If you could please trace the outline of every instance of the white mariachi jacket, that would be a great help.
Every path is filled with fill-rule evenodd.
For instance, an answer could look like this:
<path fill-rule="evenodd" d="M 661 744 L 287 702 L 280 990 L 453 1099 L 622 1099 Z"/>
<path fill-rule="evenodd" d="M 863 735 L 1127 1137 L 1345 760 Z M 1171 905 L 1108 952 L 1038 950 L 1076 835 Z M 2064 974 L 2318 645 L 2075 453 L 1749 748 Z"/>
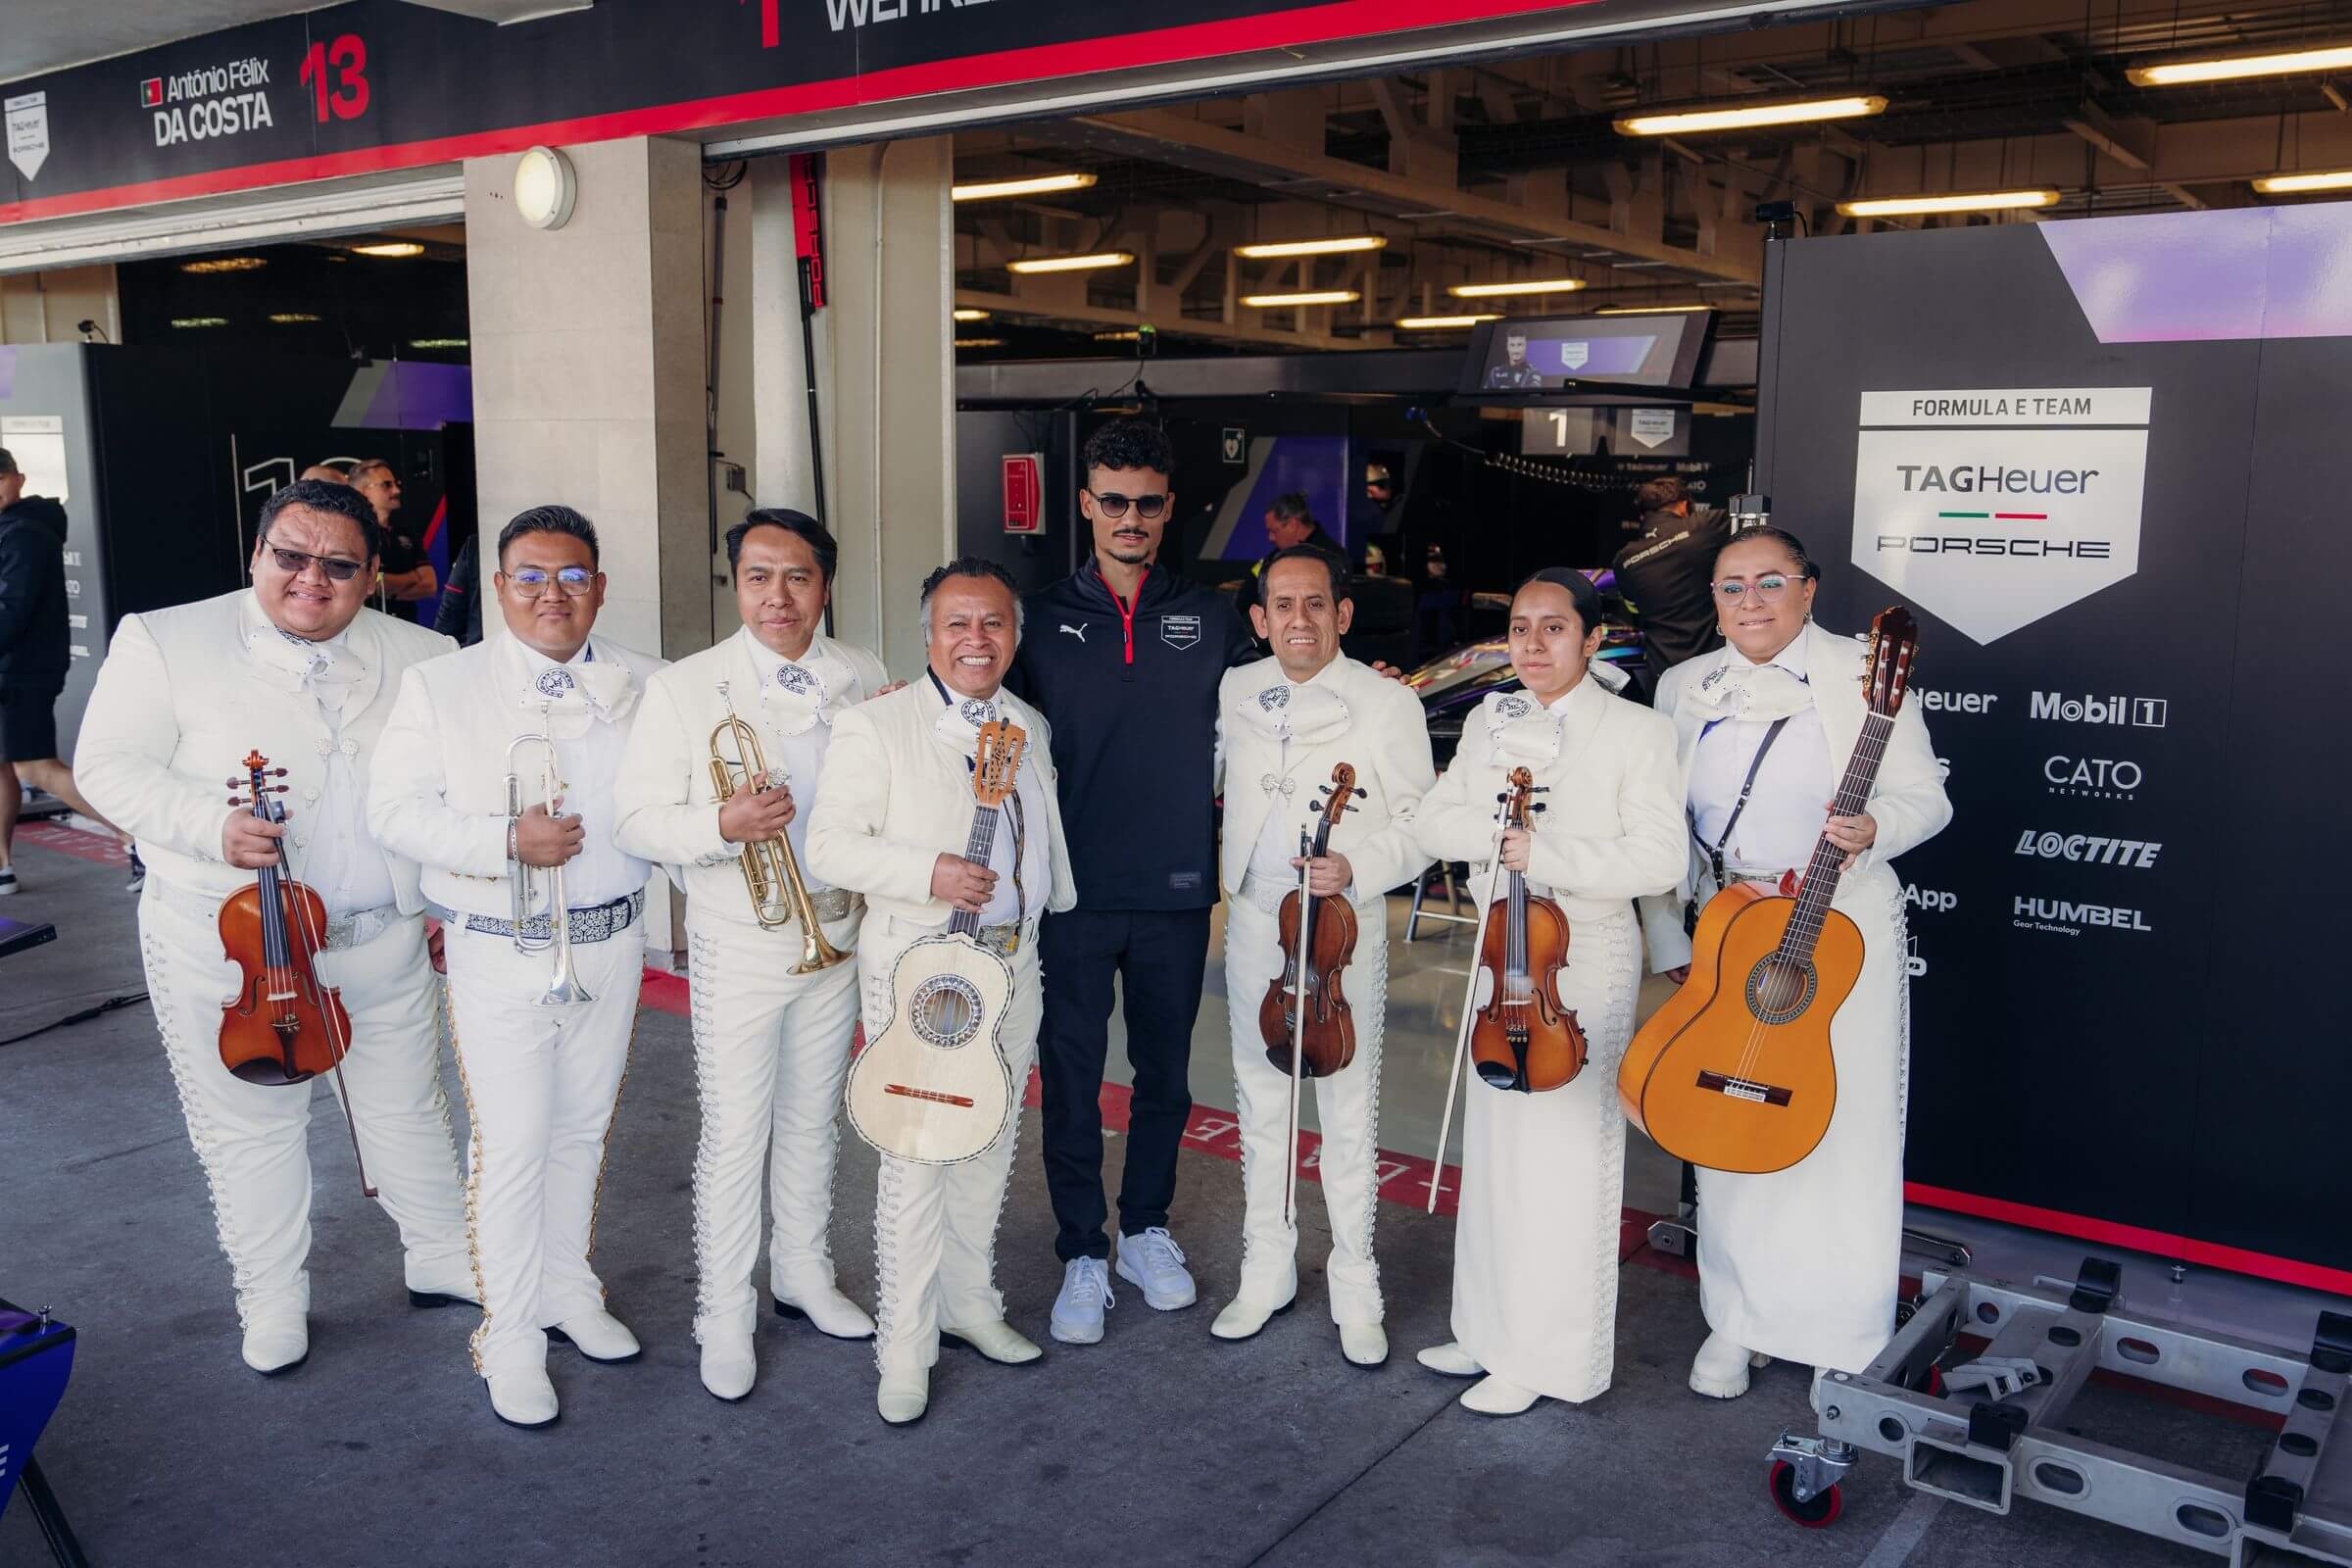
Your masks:
<path fill-rule="evenodd" d="M 1354 767 L 1356 788 L 1364 792 L 1335 823 L 1327 847 L 1347 857 L 1354 871 L 1348 899 L 1359 907 L 1377 906 L 1388 890 L 1411 879 L 1431 862 L 1416 842 L 1413 819 L 1419 804 L 1436 780 L 1424 710 L 1414 693 L 1342 655 L 1307 682 L 1324 706 L 1321 718 L 1287 744 L 1268 734 L 1263 718 L 1280 705 L 1289 682 L 1272 657 L 1225 672 L 1219 696 L 1218 784 L 1225 800 L 1220 854 L 1220 879 L 1227 896 L 1238 895 L 1270 811 L 1281 811 L 1292 825 L 1285 847 L 1295 847 L 1298 827 L 1313 832 L 1335 764 L 1346 761 Z"/>
<path fill-rule="evenodd" d="M 963 854 L 976 805 L 967 760 L 941 741 L 934 723 L 945 707 L 929 679 L 919 677 L 901 690 L 852 708 L 837 718 L 808 833 L 809 868 L 826 883 L 864 894 L 870 912 L 925 928 L 944 928 L 955 911 L 929 890 L 938 856 Z M 1049 725 L 1036 710 L 1001 688 L 995 699 L 1004 716 L 1027 734 L 1022 769 L 1035 769 L 1046 806 L 1044 828 L 1049 831 L 1052 889 L 1040 912 L 1072 908 L 1077 898 L 1058 806 Z"/>
<path fill-rule="evenodd" d="M 289 855 L 300 866 L 325 777 L 325 757 L 340 748 L 363 784 L 379 761 L 379 742 L 405 670 L 453 650 L 451 638 L 364 608 L 348 628 L 345 645 L 357 667 L 335 729 L 328 725 L 316 696 L 282 668 L 258 657 L 247 636 L 269 621 L 248 588 L 211 599 L 124 617 L 113 635 L 75 745 L 75 778 L 97 810 L 134 837 L 152 874 L 169 887 L 220 899 L 253 883 L 254 872 L 230 866 L 221 858 L 221 833 L 231 808 L 227 779 L 244 776 L 243 758 L 256 751 L 285 769 Z M 403 914 L 421 910 L 417 866 L 387 853 L 397 904 Z"/>
<path fill-rule="evenodd" d="M 385 751 L 369 783 L 368 821 L 382 843 L 422 861 L 421 894 L 431 904 L 457 912 L 506 918 L 511 912 L 507 774 L 510 747 L 519 736 L 542 733 L 542 714 L 523 706 L 499 662 L 511 635 L 499 629 L 481 643 L 413 668 L 407 675 L 385 730 Z M 599 635 L 589 639 L 594 663 L 625 670 L 633 696 L 662 662 Z M 524 799 L 536 803 L 541 754 L 532 748 L 523 760 Z"/>
<path fill-rule="evenodd" d="M 821 689 L 821 700 L 788 706 L 775 691 L 763 695 L 763 675 L 745 634 L 739 633 L 709 649 L 662 667 L 647 681 L 615 786 L 616 841 L 623 851 L 663 866 L 689 901 L 689 923 L 714 919 L 757 930 L 740 867 L 744 846 L 720 838 L 717 798 L 710 764 L 711 734 L 730 711 L 753 727 L 771 769 L 784 768 L 782 737 L 803 723 L 832 724 L 845 710 L 872 696 L 888 680 L 881 661 L 865 649 L 819 634 L 800 662 L 758 651 L 770 669 L 796 662 L 814 687 L 827 688 L 822 672 L 835 671 L 840 690 Z M 804 816 L 810 811 L 816 791 L 805 786 L 794 789 L 795 809 Z"/>
<path fill-rule="evenodd" d="M 1835 906 L 1899 907 L 1901 885 L 1887 862 L 1936 835 L 1949 822 L 1953 810 L 1943 786 L 1946 769 L 1935 753 L 1917 704 L 1907 701 L 1899 711 L 1865 808 L 1878 824 L 1874 843 L 1839 878 Z M 1823 728 L 1834 777 L 1842 777 L 1868 713 L 1862 690 L 1868 664 L 1868 639 L 1838 636 L 1809 622 L 1805 628 L 1808 688 Z M 1642 900 L 1642 915 L 1651 970 L 1659 972 L 1690 962 L 1691 946 L 1683 924 L 1684 906 L 1694 898 L 1701 907 L 1716 890 L 1707 860 L 1686 828 L 1689 851 L 1683 881 L 1671 895 Z M 1687 803 L 1697 745 L 1705 726 L 1704 716 L 1684 700 L 1694 684 L 1740 656 L 1729 647 L 1670 668 L 1659 684 L 1654 709 L 1676 722 L 1682 800 Z"/>

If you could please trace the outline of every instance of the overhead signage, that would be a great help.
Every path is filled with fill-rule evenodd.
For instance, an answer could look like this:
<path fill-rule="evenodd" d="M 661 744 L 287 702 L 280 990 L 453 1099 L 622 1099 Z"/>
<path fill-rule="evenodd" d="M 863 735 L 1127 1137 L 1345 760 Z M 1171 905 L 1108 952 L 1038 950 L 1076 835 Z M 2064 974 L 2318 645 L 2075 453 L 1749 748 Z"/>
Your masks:
<path fill-rule="evenodd" d="M 1854 490 L 1852 563 L 1984 645 L 2132 575 L 2137 570 L 2151 388 L 2004 389 L 1862 393 Z"/>

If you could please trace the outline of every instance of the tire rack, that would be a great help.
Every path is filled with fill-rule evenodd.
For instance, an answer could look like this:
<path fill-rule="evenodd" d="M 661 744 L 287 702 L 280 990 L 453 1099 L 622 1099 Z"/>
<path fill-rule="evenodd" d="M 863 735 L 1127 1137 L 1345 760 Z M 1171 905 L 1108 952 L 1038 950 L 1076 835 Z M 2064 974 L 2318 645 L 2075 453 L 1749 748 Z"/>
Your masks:
<path fill-rule="evenodd" d="M 1861 1376 L 1830 1372 L 1820 1386 L 1820 1437 L 1784 1432 L 1772 1458 L 1776 1484 L 1791 1492 L 1782 1509 L 1802 1523 L 1824 1524 L 1838 1515 L 1837 1483 L 1864 1448 L 1901 1459 L 1907 1487 L 2003 1516 L 2019 1495 L 2229 1558 L 2234 1568 L 2305 1568 L 2352 1565 L 2352 1425 L 2335 1432 L 2352 1372 L 2352 1317 L 2323 1311 L 2308 1354 L 2188 1326 L 2118 1303 L 2119 1265 L 2086 1257 L 2073 1292 L 1931 1272 L 1923 1278 L 1925 1300 Z M 2285 1423 L 2250 1483 L 2072 1436 L 2063 1429 L 2069 1406 L 2095 1368 L 2276 1414 Z M 1991 1336 L 1982 1359 L 2031 1363 L 2039 1380 L 2000 1398 L 1990 1389 L 1942 1391 L 1937 1367 L 1962 1332 Z"/>

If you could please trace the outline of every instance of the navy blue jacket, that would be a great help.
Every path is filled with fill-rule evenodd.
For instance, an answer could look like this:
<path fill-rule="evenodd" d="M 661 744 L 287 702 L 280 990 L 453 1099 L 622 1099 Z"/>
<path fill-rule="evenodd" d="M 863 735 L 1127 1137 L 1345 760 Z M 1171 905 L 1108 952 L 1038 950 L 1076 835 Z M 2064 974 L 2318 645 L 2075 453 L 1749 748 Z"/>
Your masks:
<path fill-rule="evenodd" d="M 1250 638 L 1226 596 L 1156 566 L 1148 571 L 1132 608 L 1120 606 L 1091 558 L 1074 575 L 1027 597 L 1022 640 L 1008 681 L 1016 695 L 1037 706 L 1051 724 L 1059 799 L 1081 910 L 1174 910 L 1209 907 L 1218 901 L 1214 759 L 1218 686 L 1225 668 L 1256 658 Z"/>
<path fill-rule="evenodd" d="M 68 535 L 67 514 L 56 500 L 27 495 L 0 514 L 0 691 L 44 696 L 62 691 L 70 662 L 68 607 L 62 552 Z"/>

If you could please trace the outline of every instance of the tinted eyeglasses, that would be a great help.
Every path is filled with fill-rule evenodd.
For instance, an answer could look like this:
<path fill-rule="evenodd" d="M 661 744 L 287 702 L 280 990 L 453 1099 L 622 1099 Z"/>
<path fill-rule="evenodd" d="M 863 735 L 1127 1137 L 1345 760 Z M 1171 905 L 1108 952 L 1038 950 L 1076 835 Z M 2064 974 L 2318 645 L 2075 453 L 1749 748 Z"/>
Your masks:
<path fill-rule="evenodd" d="M 345 559 L 314 555 L 281 547 L 270 546 L 269 551 L 277 568 L 291 575 L 297 575 L 315 563 L 329 580 L 340 583 L 349 581 L 365 569 L 364 564 Z"/>
<path fill-rule="evenodd" d="M 526 566 L 510 573 L 501 573 L 509 586 L 528 600 L 540 597 L 550 582 L 556 583 L 564 594 L 572 597 L 585 597 L 592 590 L 595 574 L 587 569 L 575 566 L 565 566 L 552 575 L 542 568 Z"/>
<path fill-rule="evenodd" d="M 1747 583 L 1735 579 L 1719 581 L 1712 585 L 1715 596 L 1725 604 L 1736 606 L 1751 595 L 1757 603 L 1773 604 L 1785 599 L 1792 579 L 1781 573 L 1767 573 Z"/>
<path fill-rule="evenodd" d="M 1131 504 L 1140 517 L 1150 519 L 1160 516 L 1170 497 L 1165 493 L 1147 494 L 1131 497 L 1115 492 L 1098 492 L 1089 490 L 1102 514 L 1113 519 L 1124 516 Z"/>

